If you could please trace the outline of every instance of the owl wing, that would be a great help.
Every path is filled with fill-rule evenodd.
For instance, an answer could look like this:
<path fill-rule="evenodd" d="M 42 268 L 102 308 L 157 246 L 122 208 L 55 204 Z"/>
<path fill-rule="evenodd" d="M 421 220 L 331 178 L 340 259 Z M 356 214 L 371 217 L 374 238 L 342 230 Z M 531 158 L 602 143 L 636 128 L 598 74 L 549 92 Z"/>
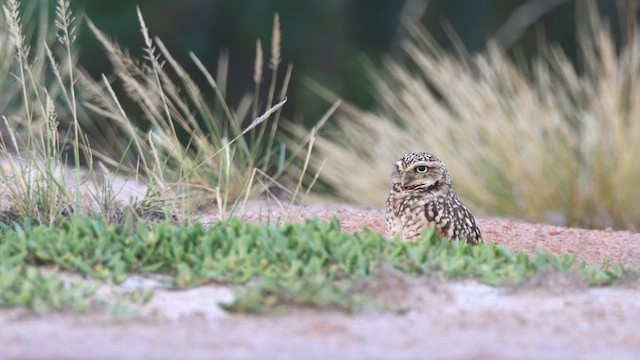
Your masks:
<path fill-rule="evenodd" d="M 391 194 L 387 199 L 386 205 L 385 209 L 386 237 L 391 239 L 396 237 L 402 230 L 402 226 L 399 215 L 396 211 Z"/>
<path fill-rule="evenodd" d="M 458 221 L 456 221 L 455 229 L 456 237 L 460 239 L 465 238 L 467 243 L 472 244 L 477 244 L 482 241 L 480 231 L 477 225 L 474 217 L 470 211 L 465 207 L 456 195 L 456 211 L 458 212 L 456 215 Z"/>

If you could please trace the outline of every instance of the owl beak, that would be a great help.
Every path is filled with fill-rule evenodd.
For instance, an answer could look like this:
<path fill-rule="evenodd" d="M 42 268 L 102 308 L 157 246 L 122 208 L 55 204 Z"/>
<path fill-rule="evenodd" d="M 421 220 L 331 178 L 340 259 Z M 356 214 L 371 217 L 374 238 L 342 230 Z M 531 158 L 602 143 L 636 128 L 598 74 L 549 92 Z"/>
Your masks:
<path fill-rule="evenodd" d="M 412 181 L 413 180 L 411 176 L 408 176 L 408 174 L 404 174 L 401 179 L 401 184 L 402 188 L 406 189 L 410 189 L 415 187 L 410 185 Z"/>

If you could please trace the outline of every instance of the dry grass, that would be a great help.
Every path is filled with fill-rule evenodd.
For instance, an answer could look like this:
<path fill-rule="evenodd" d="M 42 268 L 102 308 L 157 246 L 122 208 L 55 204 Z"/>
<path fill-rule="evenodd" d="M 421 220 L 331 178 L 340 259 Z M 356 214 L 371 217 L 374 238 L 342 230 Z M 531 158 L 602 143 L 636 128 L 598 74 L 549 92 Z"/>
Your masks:
<path fill-rule="evenodd" d="M 216 203 L 219 213 L 227 213 L 230 207 L 236 207 L 241 198 L 265 190 L 254 186 L 255 177 L 277 167 L 273 178 L 277 179 L 286 165 L 284 160 L 277 164 L 272 160 L 278 158 L 274 152 L 275 135 L 281 109 L 286 102 L 286 94 L 291 68 L 287 69 L 285 80 L 280 89 L 275 87 L 279 64 L 271 62 L 272 83 L 267 104 L 261 104 L 258 95 L 245 98 L 234 110 L 224 99 L 227 58 L 221 57 L 218 72 L 223 80 L 216 80 L 194 53 L 190 54 L 215 96 L 214 101 L 198 87 L 193 79 L 174 58 L 159 38 L 152 39 L 139 10 L 138 16 L 145 44 L 143 61 L 135 59 L 89 22 L 89 26 L 103 46 L 114 67 L 115 75 L 128 96 L 144 115 L 143 125 L 151 130 L 143 131 L 123 108 L 111 82 L 104 76 L 102 86 L 96 87 L 89 78 L 87 84 L 95 101 L 90 107 L 97 113 L 112 121 L 128 142 L 127 148 L 136 154 L 134 163 L 128 163 L 127 172 L 138 170 L 146 175 L 155 194 L 166 200 L 180 198 L 180 212 L 188 212 Z M 258 94 L 262 79 L 262 59 L 256 61 L 256 94 Z M 279 32 L 277 17 L 273 32 Z M 256 56 L 262 57 L 261 48 Z"/>
<path fill-rule="evenodd" d="M 33 48 L 26 42 L 20 11 L 20 3 L 15 0 L 9 0 L 3 7 L 4 21 L 13 46 L 8 52 L 3 52 L 2 67 L 11 80 L 6 79 L 0 86 L 4 101 L 2 121 L 3 129 L 0 141 L 0 152 L 4 158 L 0 173 L 3 207 L 18 214 L 27 214 L 36 221 L 49 224 L 61 216 L 65 216 L 74 211 L 74 204 L 79 202 L 80 193 L 72 191 L 65 183 L 65 177 L 63 173 L 63 148 L 68 145 L 72 148 L 75 165 L 79 169 L 79 152 L 81 140 L 77 131 L 65 134 L 59 132 L 58 112 L 53 99 L 59 97 L 65 100 L 64 104 L 72 118 L 71 122 L 77 130 L 76 104 L 72 65 L 71 45 L 75 29 L 70 11 L 61 0 L 56 17 L 56 26 L 59 31 L 57 40 L 65 50 L 66 74 L 58 65 L 45 42 Z M 50 66 L 55 80 L 46 85 L 41 82 L 45 78 L 46 66 Z M 69 79 L 69 88 L 64 84 L 63 76 Z M 80 181 L 79 174 L 75 183 Z"/>
<path fill-rule="evenodd" d="M 88 26 L 102 45 L 114 68 L 114 73 L 96 80 L 76 66 L 75 36 L 81 22 L 73 15 L 69 0 L 58 0 L 53 28 L 57 36 L 54 40 L 45 32 L 36 38 L 26 37 L 19 0 L 7 0 L 1 24 L 10 36 L 10 41 L 0 31 L 0 42 L 14 45 L 0 55 L 0 103 L 4 128 L 0 140 L 0 154 L 6 161 L 0 170 L 3 209 L 48 225 L 75 211 L 96 211 L 110 219 L 123 186 L 118 184 L 121 174 L 145 182 L 147 191 L 125 205 L 136 213 L 162 217 L 177 213 L 187 220 L 193 220 L 196 214 L 213 206 L 221 217 L 231 216 L 244 200 L 280 185 L 281 177 L 291 175 L 291 164 L 300 154 L 300 149 L 288 149 L 277 139 L 281 110 L 284 105 L 292 68 L 281 69 L 279 17 L 274 18 L 268 85 L 263 85 L 264 63 L 261 42 L 257 42 L 253 95 L 249 94 L 235 108 L 226 102 L 225 93 L 228 59 L 221 55 L 215 78 L 194 54 L 189 54 L 209 88 L 201 91 L 196 82 L 174 58 L 159 38 L 152 37 L 139 10 L 138 15 L 144 47 L 142 60 L 133 57 L 87 19 Z M 259 99 L 262 85 L 268 86 L 267 99 Z M 313 138 L 308 138 L 300 147 L 313 143 Z M 122 106 L 125 102 L 134 105 L 134 109 Z M 292 190 L 294 200 L 300 189 Z M 40 28 L 48 28 L 46 18 Z"/>
<path fill-rule="evenodd" d="M 640 193 L 636 190 L 640 174 L 640 118 L 640 36 L 635 36 L 617 52 L 610 31 L 594 16 L 590 35 L 582 38 L 584 71 L 578 72 L 562 52 L 551 45 L 543 45 L 541 57 L 534 60 L 530 66 L 519 66 L 498 46 L 489 43 L 486 52 L 472 56 L 465 53 L 451 54 L 440 49 L 424 30 L 412 26 L 413 40 L 405 46 L 410 61 L 407 65 L 389 62 L 383 74 L 376 75 L 376 86 L 381 109 L 369 112 L 345 106 L 340 113 L 335 132 L 316 141 L 317 155 L 312 163 L 317 166 L 327 160 L 320 178 L 335 189 L 339 197 L 360 205 L 382 206 L 388 190 L 392 163 L 406 152 L 422 150 L 434 153 L 446 163 L 460 195 L 477 214 L 505 216 L 577 226 L 640 229 Z"/>

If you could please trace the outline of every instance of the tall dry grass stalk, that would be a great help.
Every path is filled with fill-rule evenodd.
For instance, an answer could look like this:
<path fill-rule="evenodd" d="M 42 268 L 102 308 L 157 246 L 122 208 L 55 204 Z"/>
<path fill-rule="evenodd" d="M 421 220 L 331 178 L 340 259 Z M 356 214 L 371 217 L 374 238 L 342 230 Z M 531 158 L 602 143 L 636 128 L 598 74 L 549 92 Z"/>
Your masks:
<path fill-rule="evenodd" d="M 583 227 L 640 229 L 640 193 L 637 186 L 640 172 L 640 37 L 636 34 L 618 52 L 609 30 L 594 15 L 590 35 L 581 37 L 584 70 L 579 73 L 561 50 L 544 44 L 541 55 L 527 68 L 516 65 L 500 47 L 490 43 L 486 51 L 475 56 L 448 53 L 439 48 L 424 30 L 412 26 L 413 39 L 406 47 L 410 64 L 388 63 L 383 74 L 375 75 L 380 109 L 369 112 L 345 106 L 340 113 L 335 136 L 326 136 L 316 140 L 315 166 L 327 160 L 320 178 L 333 187 L 339 196 L 351 202 L 363 205 L 382 206 L 390 185 L 389 175 L 395 160 L 408 151 L 429 151 L 442 158 L 449 169 L 456 187 L 475 213 L 492 216 L 503 216 Z"/>
<path fill-rule="evenodd" d="M 53 99 L 61 96 L 69 100 L 66 104 L 71 113 L 77 113 L 72 110 L 75 106 L 75 97 L 72 89 L 70 96 L 62 79 L 72 79 L 69 83 L 73 88 L 73 64 L 72 49 L 74 20 L 66 2 L 60 0 L 57 5 L 56 22 L 61 33 L 59 39 L 67 54 L 63 61 L 65 67 L 62 71 L 44 40 L 34 47 L 27 43 L 20 12 L 20 3 L 15 0 L 10 0 L 2 7 L 7 30 L 11 37 L 11 46 L 3 53 L 13 57 L 14 61 L 8 62 L 6 58 L 2 57 L 2 68 L 16 80 L 3 79 L 0 83 L 0 92 L 4 105 L 2 109 L 2 135 L 0 139 L 0 154 L 3 158 L 0 173 L 3 210 L 9 209 L 13 216 L 26 216 L 38 222 L 49 224 L 75 210 L 74 202 L 81 197 L 69 188 L 62 170 L 64 166 L 63 153 L 65 146 L 79 143 L 79 133 L 74 137 L 61 135 L 59 127 L 59 111 Z M 48 67 L 59 82 L 45 83 Z M 72 156 L 78 165 L 79 155 L 76 151 Z M 8 202 L 10 207 L 4 206 Z"/>

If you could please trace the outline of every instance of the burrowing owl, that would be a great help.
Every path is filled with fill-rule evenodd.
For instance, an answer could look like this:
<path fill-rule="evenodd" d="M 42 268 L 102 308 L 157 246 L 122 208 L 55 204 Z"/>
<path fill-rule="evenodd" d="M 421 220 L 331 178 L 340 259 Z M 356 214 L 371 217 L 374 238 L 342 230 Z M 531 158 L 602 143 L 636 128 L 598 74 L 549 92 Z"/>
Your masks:
<path fill-rule="evenodd" d="M 400 234 L 404 241 L 413 241 L 420 237 L 422 232 L 435 225 L 438 235 L 452 239 L 459 239 L 471 244 L 476 244 L 481 241 L 481 233 L 472 214 L 461 202 L 452 187 L 451 179 L 443 162 L 434 155 L 424 152 L 407 154 L 395 163 L 395 170 L 392 176 L 393 184 L 387 200 L 385 212 L 387 237 L 392 238 Z"/>

